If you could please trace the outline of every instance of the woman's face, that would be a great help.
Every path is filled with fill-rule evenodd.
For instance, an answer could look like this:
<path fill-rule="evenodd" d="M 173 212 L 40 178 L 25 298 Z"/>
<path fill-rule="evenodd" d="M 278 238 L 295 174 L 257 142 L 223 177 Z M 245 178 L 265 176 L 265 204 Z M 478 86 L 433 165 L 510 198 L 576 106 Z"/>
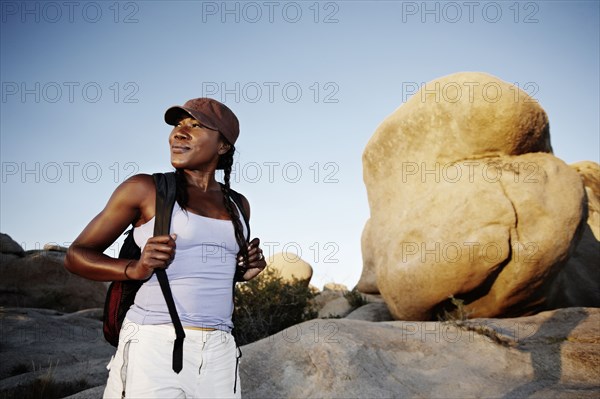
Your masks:
<path fill-rule="evenodd" d="M 187 169 L 204 170 L 210 169 L 210 167 L 216 168 L 219 156 L 228 150 L 228 146 L 221 140 L 219 131 L 207 128 L 194 118 L 189 117 L 185 117 L 174 127 L 169 137 L 169 141 L 171 156 L 171 162 L 174 167 Z"/>

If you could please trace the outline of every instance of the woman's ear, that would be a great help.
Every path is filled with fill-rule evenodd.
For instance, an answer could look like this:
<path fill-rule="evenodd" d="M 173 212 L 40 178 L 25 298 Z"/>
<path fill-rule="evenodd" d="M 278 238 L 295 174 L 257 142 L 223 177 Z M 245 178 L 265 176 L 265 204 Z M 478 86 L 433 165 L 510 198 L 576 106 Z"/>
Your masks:
<path fill-rule="evenodd" d="M 222 155 L 228 152 L 231 147 L 230 143 L 220 142 L 219 150 L 218 151 L 219 155 Z"/>

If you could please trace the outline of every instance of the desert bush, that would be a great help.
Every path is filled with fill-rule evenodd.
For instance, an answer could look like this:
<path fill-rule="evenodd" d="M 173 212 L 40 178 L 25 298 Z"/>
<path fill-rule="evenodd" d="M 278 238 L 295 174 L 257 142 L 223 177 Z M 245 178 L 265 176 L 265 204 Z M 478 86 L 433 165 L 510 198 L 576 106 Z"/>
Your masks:
<path fill-rule="evenodd" d="M 344 292 L 344 296 L 352 308 L 355 309 L 367 304 L 369 302 L 368 301 L 365 296 L 364 296 L 358 291 L 356 287 L 355 287 L 350 291 Z"/>
<path fill-rule="evenodd" d="M 496 343 L 507 347 L 514 346 L 514 342 L 509 339 L 503 337 L 491 327 L 478 323 L 466 323 L 472 313 L 465 308 L 464 304 L 464 300 L 456 298 L 452 295 L 448 297 L 448 299 L 437 311 L 437 315 L 438 321 L 446 323 L 467 331 L 472 331 L 480 335 L 487 337 Z"/>
<path fill-rule="evenodd" d="M 438 321 L 446 321 L 455 323 L 460 324 L 468 319 L 471 313 L 467 311 L 464 305 L 464 300 L 456 298 L 451 294 L 446 301 L 433 313 L 437 315 Z"/>
<path fill-rule="evenodd" d="M 234 302 L 235 306 L 234 315 L 236 342 L 240 345 L 244 345 L 272 335 L 293 325 L 318 317 L 312 301 L 315 295 L 310 288 L 296 278 L 291 282 L 284 281 L 274 270 L 267 268 L 256 278 L 244 283 L 237 284 L 235 292 Z"/>

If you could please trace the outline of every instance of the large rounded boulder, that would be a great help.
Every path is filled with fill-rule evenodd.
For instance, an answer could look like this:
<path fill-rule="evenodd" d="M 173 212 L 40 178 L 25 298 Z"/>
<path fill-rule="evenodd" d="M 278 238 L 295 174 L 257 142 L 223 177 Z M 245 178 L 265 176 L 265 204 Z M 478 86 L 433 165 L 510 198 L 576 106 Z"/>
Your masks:
<path fill-rule="evenodd" d="M 357 287 L 361 292 L 381 293 L 395 319 L 429 320 L 450 308 L 455 299 L 461 299 L 466 314 L 474 317 L 491 317 L 524 315 L 547 308 L 552 301 L 554 282 L 575 250 L 585 228 L 588 206 L 583 182 L 579 173 L 552 154 L 548 117 L 540 105 L 524 91 L 491 75 L 480 73 L 457 73 L 430 82 L 381 123 L 365 148 L 363 155 L 363 171 L 371 213 L 362 235 L 363 273 Z M 577 303 L 578 306 L 599 306 L 593 303 Z"/>

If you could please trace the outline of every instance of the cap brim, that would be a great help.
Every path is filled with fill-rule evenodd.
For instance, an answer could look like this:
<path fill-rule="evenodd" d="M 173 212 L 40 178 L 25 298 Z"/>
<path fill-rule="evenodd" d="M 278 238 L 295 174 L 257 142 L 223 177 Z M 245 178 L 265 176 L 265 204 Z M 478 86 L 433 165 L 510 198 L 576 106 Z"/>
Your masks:
<path fill-rule="evenodd" d="M 189 113 L 185 111 L 185 110 L 178 106 L 173 106 L 168 109 L 165 113 L 164 118 L 165 122 L 170 125 L 175 126 L 179 120 L 180 120 L 182 115 L 188 114 L 189 116 Z"/>
<path fill-rule="evenodd" d="M 199 121 L 204 126 L 210 129 L 214 130 L 218 130 L 218 128 L 212 125 L 212 124 L 206 116 L 199 112 L 192 110 L 179 106 L 170 107 L 165 113 L 164 119 L 167 124 L 174 126 L 183 118 L 188 116 L 193 118 Z"/>

